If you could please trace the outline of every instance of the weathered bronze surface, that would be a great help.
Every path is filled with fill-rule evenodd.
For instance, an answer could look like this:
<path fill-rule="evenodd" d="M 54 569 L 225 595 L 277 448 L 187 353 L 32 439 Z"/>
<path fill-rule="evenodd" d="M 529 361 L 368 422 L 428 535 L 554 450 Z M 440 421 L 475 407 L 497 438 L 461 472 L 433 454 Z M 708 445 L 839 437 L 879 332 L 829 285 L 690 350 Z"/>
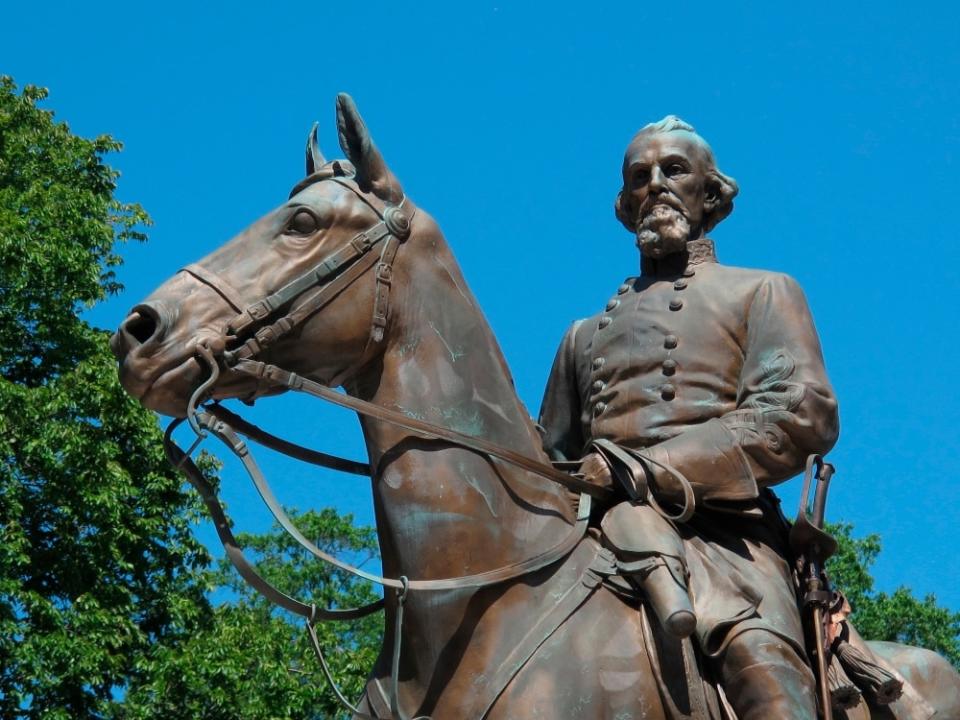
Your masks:
<path fill-rule="evenodd" d="M 368 449 L 384 573 L 392 590 L 386 594 L 387 637 L 358 710 L 376 717 L 493 718 L 688 718 L 733 717 L 714 685 L 719 682 L 740 718 L 814 718 L 816 701 L 783 526 L 769 486 L 798 472 L 808 452 L 828 450 L 837 433 L 836 407 L 801 291 L 787 276 L 719 266 L 705 234 L 731 210 L 736 184 L 716 170 L 704 141 L 672 120 L 641 132 L 628 150 L 617 216 L 635 233 L 644 259 L 641 276 L 627 280 L 600 315 L 573 327 L 559 352 L 541 414 L 547 446 L 556 459 L 584 460 L 579 473 L 601 489 L 591 529 L 561 560 L 516 577 L 510 569 L 562 547 L 584 521 L 564 486 L 548 481 L 542 437 L 517 398 L 501 352 L 436 222 L 404 196 L 348 96 L 337 98 L 340 141 L 349 161 L 326 162 L 310 133 L 306 177 L 286 202 L 211 255 L 174 276 L 134 309 L 112 340 L 124 387 L 152 410 L 182 418 L 207 397 L 253 399 L 295 387 L 324 398 L 324 386 L 343 386 L 359 411 Z M 960 677 L 936 654 L 881 642 L 870 647 L 906 680 L 911 693 L 891 705 L 842 711 L 854 717 L 960 717 Z M 431 581 L 489 573 L 502 580 L 467 587 Z M 650 596 L 673 584 L 658 611 L 646 612 L 637 584 Z M 693 516 L 674 522 L 663 518 L 684 502 Z M 401 648 L 393 698 L 390 661 L 397 641 Z M 669 612 L 687 598 L 689 617 Z"/>

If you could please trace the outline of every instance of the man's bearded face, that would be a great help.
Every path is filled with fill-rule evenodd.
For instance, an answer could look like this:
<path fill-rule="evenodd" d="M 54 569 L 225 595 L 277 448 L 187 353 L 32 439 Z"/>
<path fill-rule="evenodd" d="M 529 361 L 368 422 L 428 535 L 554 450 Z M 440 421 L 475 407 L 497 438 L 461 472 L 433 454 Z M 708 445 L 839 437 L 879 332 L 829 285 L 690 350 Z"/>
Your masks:
<path fill-rule="evenodd" d="M 706 151 L 697 135 L 684 131 L 647 133 L 636 138 L 628 148 L 624 170 L 624 186 L 631 199 L 631 205 L 635 209 L 637 244 L 642 254 L 649 257 L 658 258 L 684 250 L 687 242 L 702 237 L 706 173 Z"/>

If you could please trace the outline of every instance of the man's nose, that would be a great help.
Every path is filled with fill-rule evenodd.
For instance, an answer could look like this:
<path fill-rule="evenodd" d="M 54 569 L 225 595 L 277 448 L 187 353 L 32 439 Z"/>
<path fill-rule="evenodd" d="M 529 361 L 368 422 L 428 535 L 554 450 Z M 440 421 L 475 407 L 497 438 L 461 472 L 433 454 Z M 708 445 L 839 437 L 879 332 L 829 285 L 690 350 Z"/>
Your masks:
<path fill-rule="evenodd" d="M 650 179 L 648 184 L 650 191 L 657 192 L 663 189 L 665 179 L 662 172 L 659 167 L 655 165 L 651 170 Z"/>

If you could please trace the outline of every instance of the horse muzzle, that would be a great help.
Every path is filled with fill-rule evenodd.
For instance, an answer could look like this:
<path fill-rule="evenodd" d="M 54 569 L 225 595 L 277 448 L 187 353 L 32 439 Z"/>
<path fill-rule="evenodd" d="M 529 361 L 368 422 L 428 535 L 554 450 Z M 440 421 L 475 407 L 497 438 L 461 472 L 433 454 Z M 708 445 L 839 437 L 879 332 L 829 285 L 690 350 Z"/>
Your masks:
<path fill-rule="evenodd" d="M 176 309 L 170 304 L 158 299 L 135 306 L 110 340 L 110 347 L 119 364 L 120 381 L 125 390 L 148 408 L 167 415 L 183 417 L 187 409 L 187 400 L 202 380 L 206 366 L 197 362 L 195 349 L 200 341 L 207 347 L 223 350 L 223 339 L 215 336 L 199 338 L 187 343 L 177 342 L 170 335 L 177 319 Z"/>

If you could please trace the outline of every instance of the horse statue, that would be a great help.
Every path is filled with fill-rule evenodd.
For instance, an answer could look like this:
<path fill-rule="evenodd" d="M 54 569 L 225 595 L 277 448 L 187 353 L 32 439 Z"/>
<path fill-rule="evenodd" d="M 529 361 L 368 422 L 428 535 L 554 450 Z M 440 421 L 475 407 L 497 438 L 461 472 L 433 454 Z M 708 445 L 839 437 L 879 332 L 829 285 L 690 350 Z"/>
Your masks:
<path fill-rule="evenodd" d="M 358 410 L 366 443 L 385 585 L 386 631 L 382 650 L 353 715 L 357 718 L 660 718 L 729 717 L 721 698 L 686 691 L 692 665 L 671 666 L 659 656 L 658 630 L 635 598 L 609 588 L 612 559 L 589 524 L 591 487 L 549 467 L 537 429 L 516 394 L 505 359 L 437 223 L 407 197 L 373 141 L 351 98 L 337 98 L 338 137 L 348 160 L 325 161 L 317 146 L 315 125 L 308 142 L 306 175 L 284 203 L 207 257 L 177 273 L 134 309 L 111 340 L 124 388 L 147 407 L 231 439 L 237 437 L 200 405 L 206 398 L 248 400 L 294 388 Z M 872 650 L 895 665 L 936 718 L 960 718 L 960 676 L 934 652 L 888 643 L 873 643 Z M 277 601 L 314 619 L 318 611 L 271 588 L 261 588 Z M 891 708 L 869 708 L 863 702 L 847 712 L 849 718 L 894 717 Z M 228 541 L 228 554 L 248 578 L 254 576 Z M 229 530 L 213 504 L 218 531 L 230 542 Z M 176 450 L 172 459 L 189 468 L 189 455 Z"/>

